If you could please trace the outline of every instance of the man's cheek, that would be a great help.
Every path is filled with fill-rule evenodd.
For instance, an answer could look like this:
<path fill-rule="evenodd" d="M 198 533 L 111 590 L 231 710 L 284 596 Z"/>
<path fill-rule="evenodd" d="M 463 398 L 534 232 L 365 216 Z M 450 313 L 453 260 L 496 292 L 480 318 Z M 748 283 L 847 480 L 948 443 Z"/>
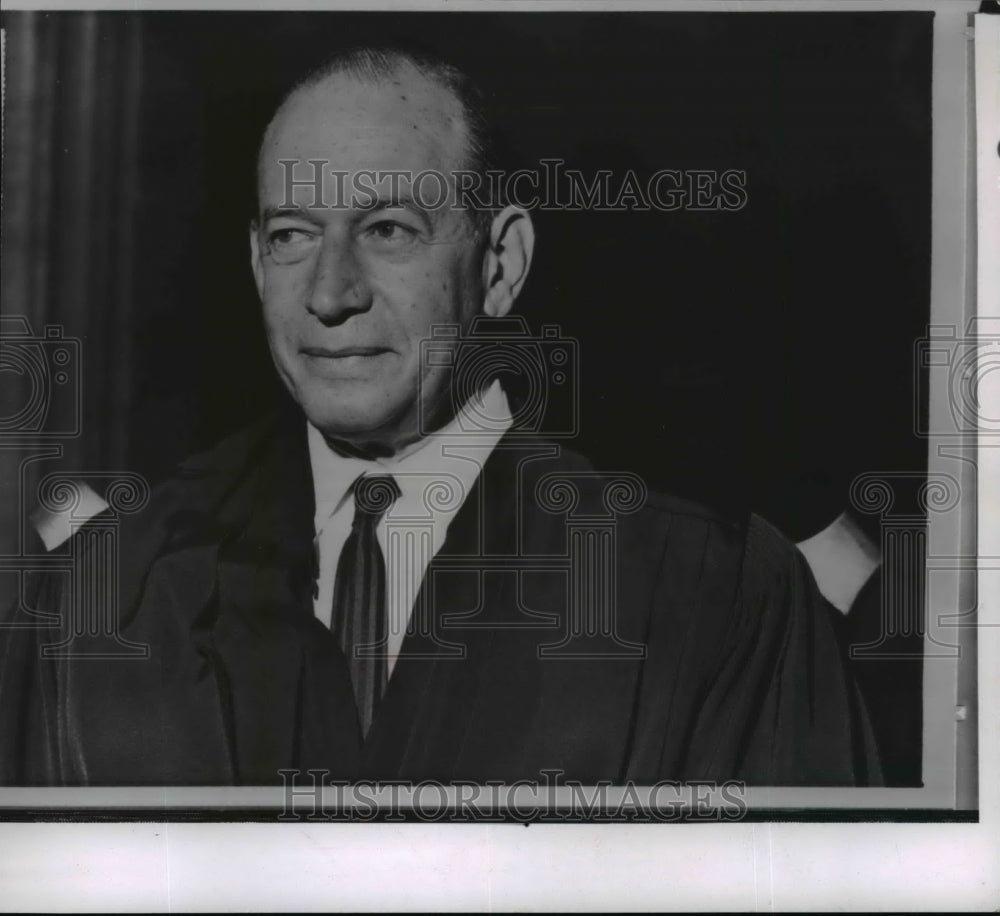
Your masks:
<path fill-rule="evenodd" d="M 283 351 L 290 351 L 296 348 L 298 339 L 298 323 L 294 310 L 282 306 L 278 300 L 272 299 L 265 299 L 263 314 L 265 329 L 268 338 L 272 345 Z"/>
<path fill-rule="evenodd" d="M 272 264 L 266 267 L 264 275 L 265 301 L 270 301 L 276 310 L 287 310 L 304 307 L 311 288 L 312 271 L 310 263 L 306 261 L 298 265 L 287 265 L 279 266 Z"/>

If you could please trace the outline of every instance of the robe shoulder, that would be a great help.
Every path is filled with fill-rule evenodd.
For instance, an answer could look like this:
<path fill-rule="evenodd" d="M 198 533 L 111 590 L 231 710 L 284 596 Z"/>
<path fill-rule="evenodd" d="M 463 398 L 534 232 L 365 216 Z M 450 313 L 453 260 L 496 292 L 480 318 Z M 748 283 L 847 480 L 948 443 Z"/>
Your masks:
<path fill-rule="evenodd" d="M 215 537 L 233 521 L 229 508 L 235 494 L 244 489 L 254 473 L 259 455 L 265 450 L 275 431 L 275 418 L 269 415 L 229 435 L 206 450 L 189 457 L 175 467 L 172 473 L 153 487 L 148 505 L 141 513 L 121 519 L 121 539 L 126 551 L 122 562 L 140 564 L 152 560 L 155 552 L 181 540 Z M 128 549 L 148 544 L 149 551 Z"/>
<path fill-rule="evenodd" d="M 881 784 L 880 764 L 867 717 L 855 685 L 846 670 L 829 612 L 804 557 L 777 528 L 753 513 L 742 527 L 686 506 L 685 511 L 665 510 L 669 532 L 649 623 L 645 671 L 632 767 L 634 778 L 655 778 L 678 773 L 684 778 L 739 779 L 750 785 L 852 786 Z"/>

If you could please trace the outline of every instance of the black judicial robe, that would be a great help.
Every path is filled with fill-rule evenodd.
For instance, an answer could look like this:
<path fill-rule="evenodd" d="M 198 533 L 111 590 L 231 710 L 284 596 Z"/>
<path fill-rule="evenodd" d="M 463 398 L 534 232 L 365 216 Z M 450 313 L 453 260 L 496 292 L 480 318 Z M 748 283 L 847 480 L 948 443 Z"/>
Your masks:
<path fill-rule="evenodd" d="M 540 780 L 544 768 L 584 782 L 741 779 L 757 785 L 877 785 L 879 768 L 866 716 L 842 663 L 827 612 L 803 557 L 776 530 L 756 516 L 736 525 L 692 504 L 651 492 L 640 509 L 614 515 L 614 576 L 573 585 L 565 560 L 577 521 L 608 520 L 608 479 L 566 448 L 509 435 L 493 450 L 423 582 L 426 612 L 417 611 L 367 740 L 360 736 L 346 663 L 331 634 L 313 615 L 313 494 L 303 419 L 279 416 L 259 423 L 182 466 L 176 476 L 156 489 L 145 511 L 120 521 L 119 629 L 124 640 L 149 647 L 148 658 L 41 658 L 40 647 L 65 637 L 58 623 L 0 629 L 0 783 L 11 785 L 280 785 L 279 768 L 323 769 L 342 779 Z M 49 573 L 36 576 L 30 600 L 36 610 L 69 618 L 64 581 Z M 601 587 L 614 593 L 614 632 L 580 616 L 570 592 L 589 598 Z M 573 479 L 575 505 L 541 493 L 551 474 Z"/>

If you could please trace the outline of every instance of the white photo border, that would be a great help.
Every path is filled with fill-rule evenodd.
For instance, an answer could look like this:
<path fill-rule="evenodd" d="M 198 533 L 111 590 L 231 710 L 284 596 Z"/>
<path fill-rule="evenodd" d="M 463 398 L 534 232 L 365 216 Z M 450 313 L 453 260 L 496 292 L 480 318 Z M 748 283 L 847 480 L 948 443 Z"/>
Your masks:
<path fill-rule="evenodd" d="M 925 755 L 924 772 L 951 775 L 922 789 L 753 789 L 750 801 L 768 808 L 812 808 L 811 793 L 822 792 L 826 805 L 844 809 L 937 808 L 942 811 L 977 808 L 975 793 L 955 786 L 958 773 L 979 770 L 978 823 L 767 823 L 703 824 L 676 833 L 668 826 L 630 825 L 401 824 L 253 823 L 7 823 L 0 826 L 0 904 L 6 909 L 444 909 L 804 909 L 992 910 L 1000 896 L 998 841 L 1000 645 L 998 572 L 981 563 L 978 575 L 979 626 L 969 634 L 978 641 L 978 746 L 960 736 L 955 710 L 967 685 L 946 665 L 925 667 L 925 697 L 932 686 L 943 709 L 927 708 L 927 721 L 947 722 L 955 737 L 943 759 Z M 1000 302 L 1000 271 L 985 254 L 1000 243 L 1000 159 L 996 156 L 1000 122 L 994 107 L 993 134 L 973 130 L 973 86 L 1000 101 L 1000 16 L 976 15 L 975 0 L 881 0 L 621 3 L 615 9 L 739 12 L 792 11 L 930 10 L 934 12 L 932 323 L 964 323 L 986 304 Z M 970 550 L 970 530 L 981 558 L 1000 557 L 1000 451 L 981 438 L 978 450 L 978 506 L 941 535 L 951 549 Z M 154 819 L 162 806 L 193 804 L 195 789 L 107 790 L 0 790 L 0 806 L 11 804 L 7 791 L 21 792 L 18 805 L 105 808 L 147 799 Z M 280 9 L 604 9 L 607 3 L 296 3 Z M 938 607 L 961 607 L 956 578 L 928 598 Z M 150 4 L 131 2 L 104 8 L 153 9 L 206 8 L 200 3 Z M 247 806 L 251 789 L 233 789 L 234 807 Z M 976 220 L 973 165 L 978 165 L 978 227 Z M 932 394 L 931 412 L 945 408 L 939 392 Z M 37 3 L 33 9 L 66 9 L 68 4 Z M 980 54 L 972 80 L 972 37 Z M 247 8 L 245 4 L 213 3 L 212 9 Z M 937 453 L 931 442 L 931 461 L 955 461 Z M 1000 401 L 996 385 L 980 394 Z M 213 806 L 220 807 L 220 790 L 211 788 Z M 978 228 L 979 258 L 971 251 Z M 274 3 L 255 3 L 254 9 L 276 8 Z"/>

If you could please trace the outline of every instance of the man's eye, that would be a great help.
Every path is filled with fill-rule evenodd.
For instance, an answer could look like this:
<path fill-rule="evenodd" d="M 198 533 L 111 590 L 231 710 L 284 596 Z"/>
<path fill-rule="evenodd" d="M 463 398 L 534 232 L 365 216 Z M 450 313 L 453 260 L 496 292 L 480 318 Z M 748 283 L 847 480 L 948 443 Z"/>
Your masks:
<path fill-rule="evenodd" d="M 275 262 L 281 264 L 288 264 L 297 262 L 305 258 L 313 249 L 315 233 L 297 227 L 281 227 L 267 232 L 267 251 Z"/>
<path fill-rule="evenodd" d="M 283 228 L 272 231 L 268 235 L 268 240 L 271 245 L 282 247 L 309 241 L 310 234 L 301 229 L 291 228 Z"/>
<path fill-rule="evenodd" d="M 366 230 L 369 235 L 379 242 L 390 243 L 402 243 L 412 240 L 416 234 L 415 230 L 396 221 L 382 220 L 369 225 Z"/>

